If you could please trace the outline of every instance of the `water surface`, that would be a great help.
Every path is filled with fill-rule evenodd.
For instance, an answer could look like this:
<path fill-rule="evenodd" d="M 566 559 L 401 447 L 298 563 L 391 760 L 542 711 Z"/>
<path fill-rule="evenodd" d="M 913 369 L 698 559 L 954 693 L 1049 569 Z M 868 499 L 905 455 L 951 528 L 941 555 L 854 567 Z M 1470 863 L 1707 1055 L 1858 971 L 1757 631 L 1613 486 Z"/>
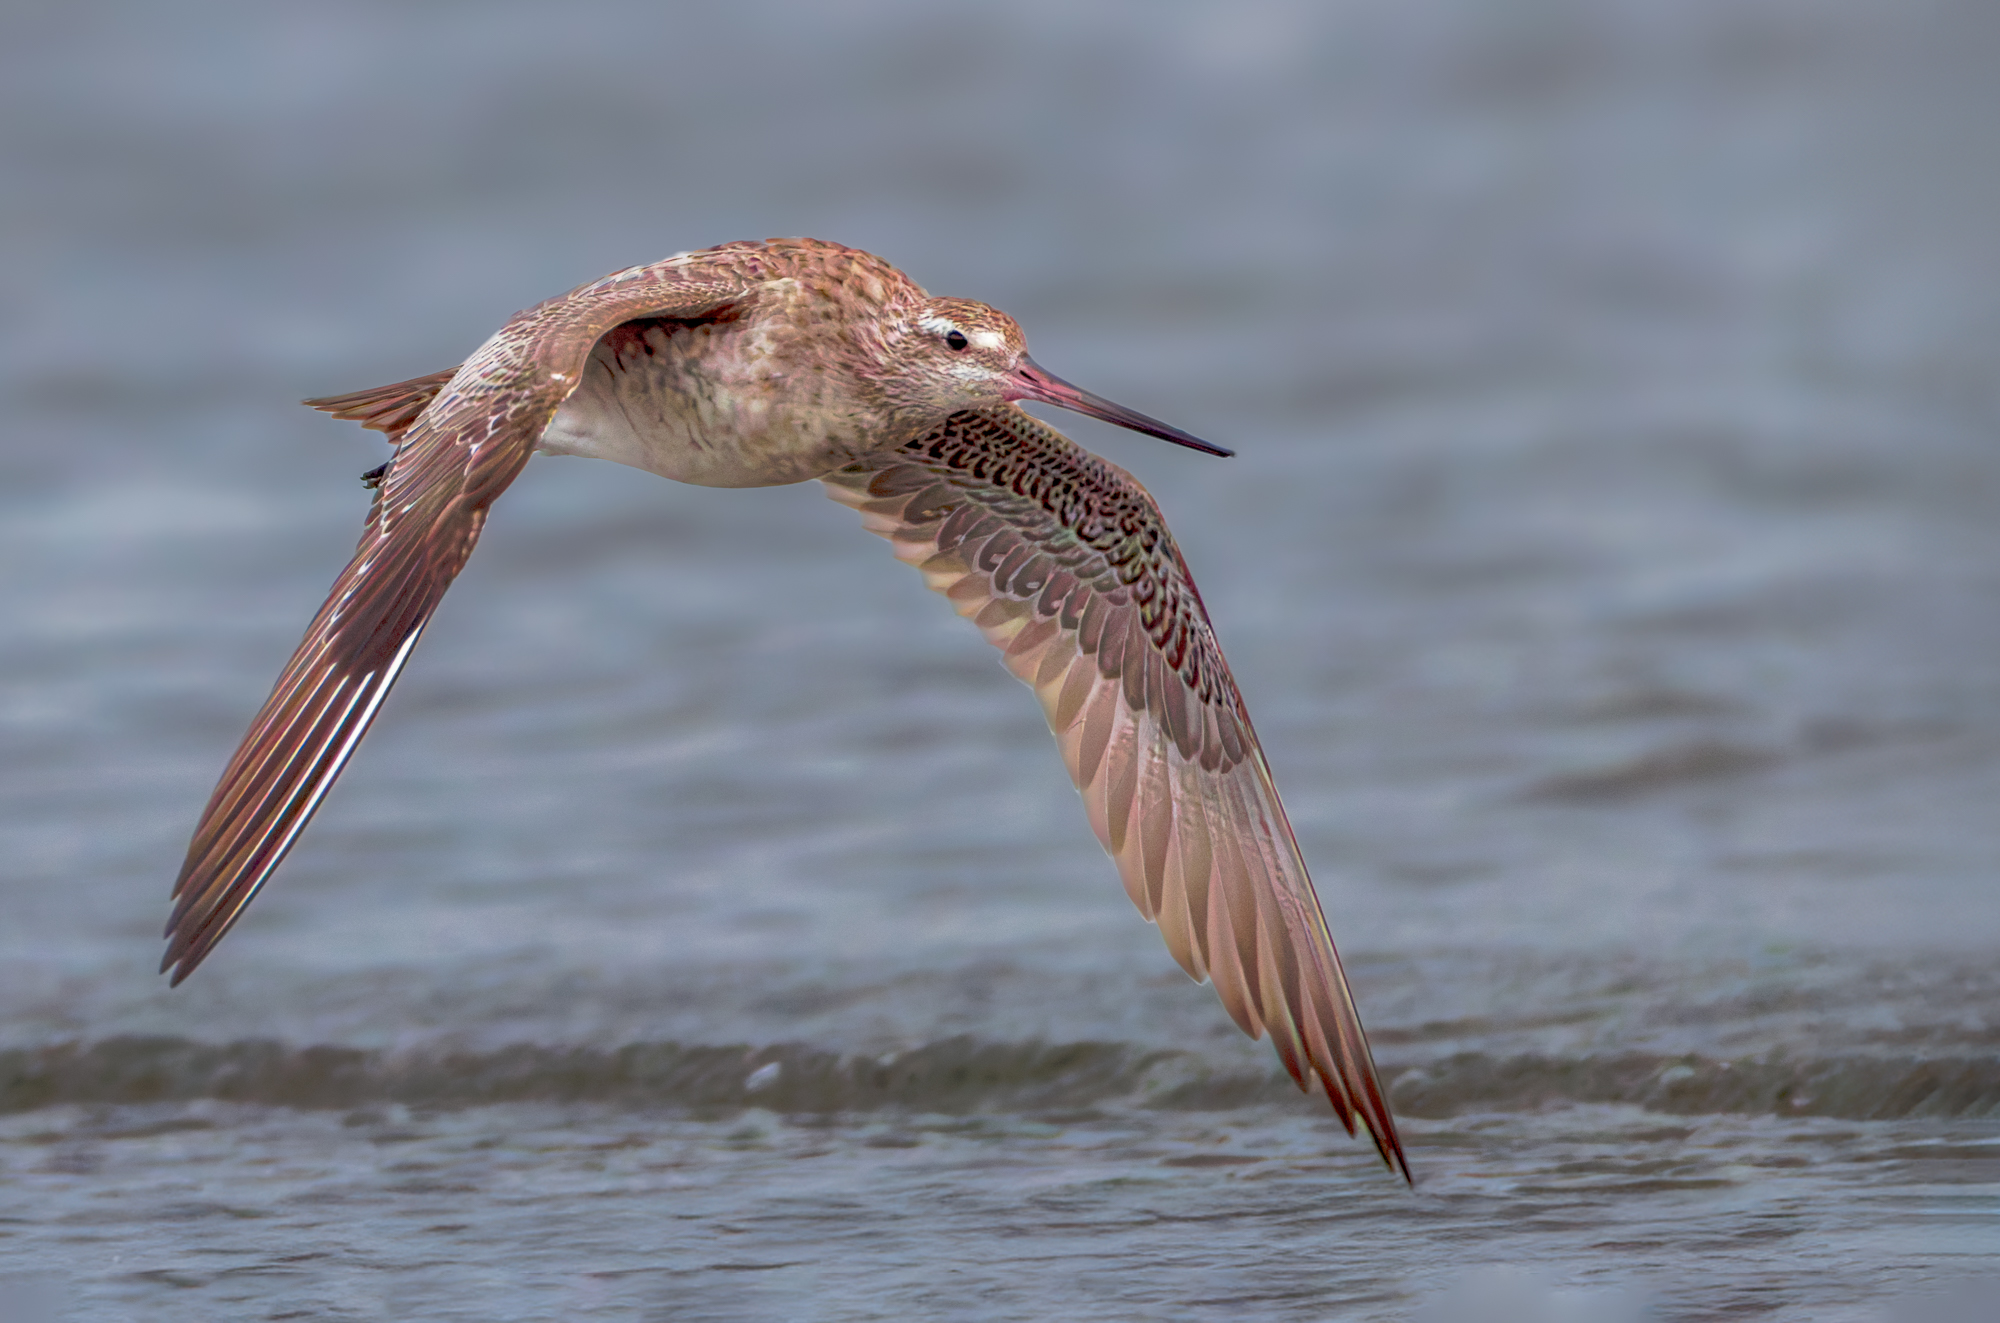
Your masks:
<path fill-rule="evenodd" d="M 1992 366 L 1999 348 L 1986 27 L 1978 7 L 1645 2 L 1484 6 L 1021 7 L 1004 15 L 892 5 L 666 11 L 642 5 L 362 7 L 94 6 L 5 19 L 0 96 L 6 163 L 0 629 L 0 1270 L 18 1313 L 92 1320 L 249 1318 L 1904 1319 L 1969 1317 L 2000 1252 L 2000 904 L 2000 520 Z M 1060 419 L 1150 485 L 1200 579 L 1326 900 L 1420 1177 L 1408 1192 L 1176 970 L 1098 852 L 1031 701 L 966 625 L 815 488 L 706 492 L 583 460 L 537 460 L 507 497 L 373 735 L 282 874 L 198 976 L 171 994 L 153 974 L 170 879 L 213 779 L 353 542 L 379 443 L 289 403 L 446 366 L 517 307 L 617 267 L 728 238 L 806 232 L 881 251 L 930 287 L 1007 307 L 1055 371 L 1242 452 L 1226 462 Z"/>

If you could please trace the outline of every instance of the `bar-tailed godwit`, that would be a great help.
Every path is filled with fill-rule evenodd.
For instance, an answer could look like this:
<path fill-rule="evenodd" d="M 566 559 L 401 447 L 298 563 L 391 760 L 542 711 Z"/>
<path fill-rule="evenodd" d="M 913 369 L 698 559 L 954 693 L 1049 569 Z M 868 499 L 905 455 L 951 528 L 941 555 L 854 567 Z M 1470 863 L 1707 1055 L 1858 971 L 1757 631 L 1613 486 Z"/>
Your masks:
<path fill-rule="evenodd" d="M 1035 364 L 1013 319 L 976 301 L 932 297 L 880 258 L 822 241 L 735 242 L 619 272 L 517 314 L 459 367 L 389 386 L 306 403 L 387 433 L 397 450 L 382 470 L 360 544 L 226 769 L 195 832 L 175 892 L 163 968 L 177 985 L 198 966 L 285 857 L 366 731 L 440 600 L 474 548 L 489 508 L 536 451 L 605 458 L 694 484 L 742 488 L 818 479 L 1002 650 L 1006 667 L 1035 690 L 1095 830 L 1137 905 L 1190 976 L 1210 979 L 1232 1018 L 1252 1038 L 1266 1032 L 1302 1089 L 1316 1078 L 1350 1133 L 1359 1119 L 1392 1169 L 1410 1173 L 1339 958 L 1264 757 L 1189 573 L 1150 495 L 1130 476 L 1021 411 L 1017 401 L 1038 400 L 1218 455 L 1231 453 L 1071 385 Z"/>

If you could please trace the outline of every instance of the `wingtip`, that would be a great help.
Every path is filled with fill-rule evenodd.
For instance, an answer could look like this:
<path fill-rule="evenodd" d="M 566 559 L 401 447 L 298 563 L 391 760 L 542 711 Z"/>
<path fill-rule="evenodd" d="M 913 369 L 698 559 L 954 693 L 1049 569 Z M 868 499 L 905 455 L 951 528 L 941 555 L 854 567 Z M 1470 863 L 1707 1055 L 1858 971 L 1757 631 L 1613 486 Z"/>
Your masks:
<path fill-rule="evenodd" d="M 186 964 L 182 958 L 183 953 L 170 946 L 168 950 L 163 956 L 158 968 L 158 973 L 162 975 L 170 975 L 169 988 L 178 987 L 192 970 L 192 965 Z"/>
<path fill-rule="evenodd" d="M 184 871 L 174 890 L 174 905 L 161 934 L 166 944 L 158 969 L 159 974 L 171 974 L 170 987 L 177 987 L 200 965 L 214 945 L 219 934 L 208 932 L 209 919 L 197 913 L 192 899 L 202 891 L 190 885 L 191 868 Z"/>
<path fill-rule="evenodd" d="M 1381 1158 L 1390 1171 L 1403 1177 L 1408 1187 L 1414 1190 L 1415 1186 L 1414 1176 L 1399 1134 L 1395 1128 L 1393 1118 L 1384 1116 L 1382 1128 L 1378 1130 L 1372 1122 L 1369 1126 L 1369 1133 Z"/>
<path fill-rule="evenodd" d="M 1382 1159 L 1392 1172 L 1401 1174 L 1410 1188 L 1415 1189 L 1415 1180 L 1393 1114 L 1378 1089 L 1371 1089 L 1376 1106 L 1363 1115 L 1368 1131 Z"/>
<path fill-rule="evenodd" d="M 159 972 L 170 976 L 169 988 L 177 987 L 191 976 L 204 962 L 219 940 L 220 934 L 211 932 L 186 933 L 170 928 L 168 934 L 168 945 L 160 963 Z"/>
<path fill-rule="evenodd" d="M 1415 1184 L 1414 1175 L 1399 1138 L 1392 1131 L 1387 1143 L 1377 1142 L 1378 1151 L 1391 1171 L 1402 1176 L 1408 1188 L 1414 1190 Z"/>
<path fill-rule="evenodd" d="M 193 971 L 200 962 L 202 953 L 191 950 L 189 944 L 178 936 L 173 928 L 169 927 L 167 934 L 169 943 L 159 965 L 158 972 L 163 975 L 170 975 L 169 988 L 178 987 Z"/>
<path fill-rule="evenodd" d="M 1394 1173 L 1402 1175 L 1408 1185 L 1414 1189 L 1414 1178 L 1393 1117 L 1384 1105 L 1379 1113 L 1364 1112 L 1342 1092 L 1342 1087 L 1333 1077 L 1323 1074 L 1320 1078 L 1327 1099 L 1350 1137 L 1357 1137 L 1364 1130 L 1384 1163 Z"/>

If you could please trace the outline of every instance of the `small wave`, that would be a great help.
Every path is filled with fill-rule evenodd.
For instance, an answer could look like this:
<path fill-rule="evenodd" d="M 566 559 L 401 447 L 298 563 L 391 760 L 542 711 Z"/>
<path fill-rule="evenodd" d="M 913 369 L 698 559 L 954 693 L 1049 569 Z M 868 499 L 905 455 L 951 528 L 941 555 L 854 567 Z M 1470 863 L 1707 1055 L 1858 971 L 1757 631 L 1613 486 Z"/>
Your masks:
<path fill-rule="evenodd" d="M 1549 776 L 1532 784 L 1521 793 L 1521 799 L 1588 803 L 1629 799 L 1658 790 L 1674 789 L 1685 785 L 1731 779 L 1772 767 L 1783 759 L 1777 751 L 1705 739 L 1650 750 L 1628 760 L 1611 765 Z"/>
<path fill-rule="evenodd" d="M 1611 1103 L 1632 1105 L 1667 1114 L 1735 1113 L 1863 1119 L 2000 1117 L 2000 1061 L 1990 1057 L 1931 1058 L 1851 1056 L 1805 1059 L 1776 1056 L 1729 1060 L 1694 1055 L 1612 1054 L 1573 1057 L 1461 1053 L 1397 1073 L 1389 1085 L 1392 1103 L 1402 1114 L 1436 1118 L 1474 1110 L 1520 1111 L 1567 1103 Z"/>
<path fill-rule="evenodd" d="M 1175 1054 L 1139 1051 L 1120 1044 L 987 1043 L 961 1036 L 890 1056 L 842 1055 L 803 1045 L 748 1046 L 641 1043 L 612 1048 L 514 1045 L 483 1051 L 409 1049 L 390 1051 L 257 1040 L 216 1043 L 166 1036 L 126 1036 L 0 1051 L 0 1113 L 65 1104 L 127 1104 L 203 1099 L 304 1108 L 342 1108 L 374 1103 L 453 1107 L 512 1102 L 585 1102 L 632 1106 L 726 1107 L 752 1105 L 779 1111 L 824 1112 L 906 1107 L 930 1111 L 1063 1108 L 1130 1095 Z"/>
<path fill-rule="evenodd" d="M 862 1112 L 891 1109 L 937 1112 L 1061 1110 L 1113 1104 L 1216 1111 L 1299 1100 L 1283 1075 L 1220 1071 L 1192 1054 L 1109 1043 L 994 1043 L 960 1036 L 889 1056 L 838 1054 L 803 1045 L 746 1046 L 645 1043 L 608 1048 L 517 1045 L 484 1051 L 295 1046 L 265 1039 L 212 1043 L 177 1037 L 119 1037 L 0 1051 L 0 1113 L 54 1106 L 139 1104 L 203 1099 L 306 1109 L 337 1109 L 384 1103 L 451 1108 L 514 1102 L 588 1103 L 629 1107 L 730 1108 L 749 1106 L 794 1113 Z M 1720 1059 L 1635 1053 L 1574 1057 L 1464 1053 L 1409 1066 L 1383 1061 L 1385 1082 L 1399 1114 L 1436 1119 L 1471 1111 L 1523 1111 L 1577 1103 L 1628 1104 L 1670 1114 L 1740 1113 L 1861 1119 L 2000 1117 L 2000 1062 L 1990 1058 L 1845 1057 Z"/>

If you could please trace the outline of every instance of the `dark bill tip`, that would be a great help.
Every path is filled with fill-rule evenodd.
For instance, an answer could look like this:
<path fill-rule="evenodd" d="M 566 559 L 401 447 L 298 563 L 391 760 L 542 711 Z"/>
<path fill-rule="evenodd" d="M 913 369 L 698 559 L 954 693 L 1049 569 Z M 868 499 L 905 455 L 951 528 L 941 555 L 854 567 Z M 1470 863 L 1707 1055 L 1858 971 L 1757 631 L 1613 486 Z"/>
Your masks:
<path fill-rule="evenodd" d="M 1024 354 L 1016 373 L 1013 398 L 1037 400 L 1216 456 L 1231 457 L 1234 451 L 1210 443 L 1172 426 L 1083 390 L 1042 368 Z"/>

